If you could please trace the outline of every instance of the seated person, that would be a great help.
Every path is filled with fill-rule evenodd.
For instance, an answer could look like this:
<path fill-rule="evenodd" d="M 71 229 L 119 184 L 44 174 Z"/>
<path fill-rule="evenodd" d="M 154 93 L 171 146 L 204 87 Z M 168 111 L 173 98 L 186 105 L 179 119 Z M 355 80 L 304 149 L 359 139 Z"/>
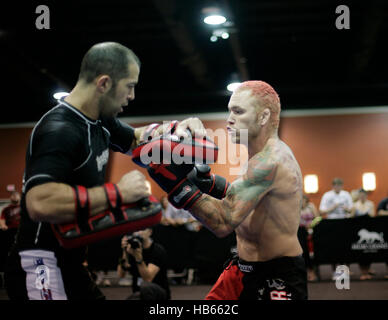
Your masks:
<path fill-rule="evenodd" d="M 122 240 L 122 247 L 125 249 L 126 255 L 125 265 L 122 265 L 124 270 L 127 270 L 132 274 L 133 280 L 132 284 L 133 294 L 127 299 L 132 300 L 167 300 L 171 299 L 171 295 L 167 275 L 167 254 L 162 245 L 155 243 L 151 237 L 152 233 L 152 228 L 147 229 L 135 232 L 130 236 L 124 236 Z"/>
<path fill-rule="evenodd" d="M 352 216 L 356 217 L 359 216 L 368 215 L 372 217 L 376 216 L 375 207 L 374 203 L 371 201 L 367 199 L 367 193 L 364 189 L 360 189 L 358 193 L 358 199 L 354 204 L 352 210 Z"/>
<path fill-rule="evenodd" d="M 189 211 L 182 209 L 178 209 L 171 205 L 168 201 L 167 197 L 162 197 L 161 202 L 164 209 L 163 212 L 162 224 L 166 225 L 175 226 L 179 226 L 184 225 L 188 231 L 199 231 L 202 225 L 193 217 Z"/>
<path fill-rule="evenodd" d="M 161 222 L 159 222 L 163 225 L 169 225 L 170 223 L 169 219 L 166 216 L 166 211 L 168 207 L 168 203 L 169 204 L 167 196 L 163 196 L 160 198 L 160 202 L 162 207 L 162 215 Z"/>
<path fill-rule="evenodd" d="M 351 213 L 353 217 L 366 216 L 374 217 L 376 215 L 374 203 L 367 199 L 367 193 L 364 189 L 360 189 L 358 193 L 358 200 L 355 202 Z M 372 279 L 373 272 L 370 270 L 371 262 L 368 260 L 364 260 L 359 263 L 360 268 L 361 272 L 360 280 L 368 280 Z"/>
<path fill-rule="evenodd" d="M 383 199 L 379 202 L 377 209 L 377 215 L 379 216 L 388 215 L 388 197 Z"/>
<path fill-rule="evenodd" d="M 320 216 L 315 206 L 309 199 L 308 195 L 303 195 L 303 200 L 302 204 L 301 217 L 298 233 L 299 242 L 300 242 L 303 250 L 303 254 L 308 272 L 308 281 L 316 281 L 317 277 L 314 270 L 314 265 L 312 260 L 310 257 L 308 242 L 311 241 L 311 236 L 312 232 L 311 223 L 315 217 Z"/>
<path fill-rule="evenodd" d="M 379 202 L 377 209 L 377 216 L 387 216 L 388 214 L 388 197 L 383 199 Z M 388 260 L 386 263 L 386 267 L 387 271 L 384 277 L 384 278 L 388 280 Z"/>

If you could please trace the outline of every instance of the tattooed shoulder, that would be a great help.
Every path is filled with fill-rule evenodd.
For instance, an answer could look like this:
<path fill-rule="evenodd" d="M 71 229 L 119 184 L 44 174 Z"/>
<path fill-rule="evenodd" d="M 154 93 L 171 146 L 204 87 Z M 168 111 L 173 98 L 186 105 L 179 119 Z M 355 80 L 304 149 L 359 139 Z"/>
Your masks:
<path fill-rule="evenodd" d="M 255 155 L 250 159 L 248 163 L 248 167 L 246 173 L 243 177 L 244 180 L 253 183 L 251 184 L 256 184 L 260 183 L 264 181 L 272 181 L 274 177 L 275 170 L 277 165 L 277 162 L 275 158 L 275 153 L 272 146 L 266 146 L 263 150 Z"/>

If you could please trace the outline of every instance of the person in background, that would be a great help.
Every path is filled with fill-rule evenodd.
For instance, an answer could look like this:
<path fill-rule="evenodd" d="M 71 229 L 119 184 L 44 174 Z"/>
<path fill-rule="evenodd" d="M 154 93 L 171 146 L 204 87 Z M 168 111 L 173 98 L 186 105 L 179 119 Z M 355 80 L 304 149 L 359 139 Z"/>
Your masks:
<path fill-rule="evenodd" d="M 313 261 L 310 256 L 309 247 L 309 241 L 312 241 L 311 237 L 312 233 L 312 229 L 311 224 L 315 217 L 319 216 L 318 211 L 313 203 L 309 199 L 308 195 L 303 195 L 303 199 L 301 212 L 301 216 L 300 223 L 298 231 L 298 237 L 302 247 L 303 251 L 303 256 L 305 260 L 307 271 L 307 275 L 308 281 L 316 281 L 317 279 L 314 269 Z"/>
<path fill-rule="evenodd" d="M 1 211 L 0 218 L 0 226 L 1 238 L 0 249 L 0 287 L 3 287 L 4 283 L 3 276 L 4 268 L 8 253 L 14 241 L 15 237 L 20 221 L 20 193 L 17 191 L 12 191 L 10 197 L 10 204 L 6 205 Z"/>
<path fill-rule="evenodd" d="M 133 294 L 127 299 L 132 300 L 167 300 L 171 299 L 171 294 L 167 274 L 167 261 L 168 257 L 165 248 L 160 244 L 156 242 L 152 239 L 152 228 L 148 228 L 143 230 L 135 232 L 129 237 L 123 236 L 121 246 L 126 251 L 127 257 L 124 256 L 127 270 L 131 272 L 133 277 L 133 286 L 132 284 Z"/>
<path fill-rule="evenodd" d="M 167 196 L 163 196 L 160 198 L 160 202 L 162 207 L 162 218 L 160 223 L 163 225 L 169 225 L 170 223 L 169 219 L 166 216 L 166 212 L 169 204 Z"/>
<path fill-rule="evenodd" d="M 384 216 L 388 215 L 388 197 L 387 197 L 383 199 L 379 202 L 377 209 L 377 216 Z"/>
<path fill-rule="evenodd" d="M 354 190 L 351 190 L 350 194 L 353 202 L 354 204 L 357 200 L 358 202 L 359 193 L 360 189 L 353 189 Z"/>
<path fill-rule="evenodd" d="M 135 271 L 131 271 L 131 267 L 134 267 L 129 264 L 128 257 L 128 255 L 126 251 L 126 248 L 128 243 L 128 239 L 129 235 L 124 235 L 121 239 L 121 245 L 122 253 L 119 259 L 118 266 L 117 265 L 118 285 L 121 286 L 130 286 L 131 284 L 136 288 L 137 288 L 137 284 L 133 284 L 132 279 L 128 279 L 126 276 L 128 271 L 131 275 Z M 133 287 L 133 292 L 135 291 Z"/>
<path fill-rule="evenodd" d="M 379 202 L 377 209 L 377 216 L 387 216 L 388 214 L 388 197 L 387 197 L 383 199 Z M 388 280 L 388 261 L 386 261 L 386 273 L 384 276 L 384 278 Z"/>
<path fill-rule="evenodd" d="M 375 206 L 373 202 L 367 199 L 367 192 L 361 188 L 358 192 L 357 200 L 354 204 L 351 214 L 352 217 L 359 217 L 364 216 L 375 217 L 376 215 Z M 359 262 L 359 265 L 361 273 L 360 280 L 368 280 L 372 279 L 373 273 L 370 268 L 372 263 L 368 260 L 363 259 L 363 260 Z"/>
<path fill-rule="evenodd" d="M 340 178 L 335 178 L 332 182 L 333 189 L 325 193 L 324 194 L 321 200 L 319 208 L 320 213 L 323 217 L 329 219 L 337 219 L 346 218 L 351 211 L 353 206 L 352 198 L 349 192 L 343 190 L 343 180 Z"/>
<path fill-rule="evenodd" d="M 353 207 L 353 203 L 352 198 L 349 192 L 343 190 L 343 180 L 340 178 L 334 178 L 332 182 L 333 189 L 329 191 L 324 194 L 321 200 L 319 208 L 320 213 L 323 218 L 328 219 L 343 219 L 349 217 Z M 336 272 L 336 265 L 332 264 L 333 272 L 332 280 L 336 280 L 341 274 Z M 340 262 L 339 264 L 345 264 Z"/>
<path fill-rule="evenodd" d="M 1 244 L 2 248 L 8 252 L 8 250 L 11 246 L 14 241 L 17 230 L 20 223 L 20 201 L 21 197 L 19 191 L 12 191 L 10 198 L 10 203 L 2 209 L 0 217 L 0 228 L 4 233 L 5 237 L 4 238 L 4 243 Z"/>
<path fill-rule="evenodd" d="M 368 196 L 367 192 L 363 189 L 360 189 L 358 193 L 357 201 L 355 201 L 351 212 L 351 216 L 354 217 L 369 215 L 370 217 L 374 217 L 376 216 L 376 212 L 374 203 L 370 200 L 368 200 Z"/>
<path fill-rule="evenodd" d="M 11 203 L 2 209 L 0 219 L 0 229 L 4 231 L 8 230 L 8 231 L 13 233 L 14 236 L 15 234 L 20 222 L 20 201 L 21 197 L 19 192 L 17 191 L 13 191 L 10 197 L 10 201 Z"/>
<path fill-rule="evenodd" d="M 201 224 L 193 217 L 189 211 L 182 209 L 176 209 L 168 200 L 165 196 L 161 198 L 161 202 L 164 209 L 163 212 L 163 217 L 161 223 L 164 225 L 176 226 L 176 227 L 184 225 L 187 230 L 196 232 L 200 230 Z"/>

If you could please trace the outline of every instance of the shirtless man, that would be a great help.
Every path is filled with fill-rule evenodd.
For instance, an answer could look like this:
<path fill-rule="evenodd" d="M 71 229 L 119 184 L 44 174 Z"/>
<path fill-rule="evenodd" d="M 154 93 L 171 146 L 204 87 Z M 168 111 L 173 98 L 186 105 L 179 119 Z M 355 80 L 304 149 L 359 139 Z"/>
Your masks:
<path fill-rule="evenodd" d="M 220 200 L 202 193 L 203 189 L 198 183 L 199 190 L 191 183 L 187 189 L 187 181 L 174 188 L 164 188 L 169 194 L 169 199 L 175 206 L 174 199 L 180 199 L 185 190 L 192 189 L 184 206 L 211 231 L 219 237 L 223 237 L 235 231 L 237 238 L 238 257 L 231 261 L 205 299 L 219 299 L 223 300 L 244 299 L 284 300 L 295 299 L 307 299 L 307 276 L 301 248 L 297 236 L 302 200 L 302 175 L 298 164 L 291 150 L 278 136 L 280 101 L 278 95 L 270 85 L 261 81 L 246 81 L 231 96 L 229 104 L 228 130 L 233 143 L 245 143 L 248 148 L 249 158 L 246 172 L 231 184 L 224 199 Z M 241 130 L 248 130 L 248 141 L 244 142 L 241 138 Z M 148 170 L 151 176 L 155 179 L 155 171 Z M 158 175 L 155 180 L 160 184 L 161 179 Z M 179 169 L 171 168 L 175 173 Z M 167 185 L 162 181 L 162 188 Z"/>

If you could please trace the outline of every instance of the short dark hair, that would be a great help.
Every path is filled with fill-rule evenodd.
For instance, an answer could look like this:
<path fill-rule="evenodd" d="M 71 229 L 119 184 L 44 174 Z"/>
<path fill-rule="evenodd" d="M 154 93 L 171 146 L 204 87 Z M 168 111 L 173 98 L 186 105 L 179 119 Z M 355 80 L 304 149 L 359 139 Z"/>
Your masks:
<path fill-rule="evenodd" d="M 332 185 L 343 185 L 343 180 L 340 178 L 334 178 L 332 182 Z"/>
<path fill-rule="evenodd" d="M 129 76 L 128 64 L 133 63 L 137 64 L 140 69 L 140 61 L 139 59 L 132 50 L 116 42 L 103 42 L 95 45 L 90 48 L 85 55 L 82 60 L 79 78 L 88 83 L 92 82 L 97 76 L 104 74 L 109 75 L 112 79 L 114 85 L 119 80 Z"/>

